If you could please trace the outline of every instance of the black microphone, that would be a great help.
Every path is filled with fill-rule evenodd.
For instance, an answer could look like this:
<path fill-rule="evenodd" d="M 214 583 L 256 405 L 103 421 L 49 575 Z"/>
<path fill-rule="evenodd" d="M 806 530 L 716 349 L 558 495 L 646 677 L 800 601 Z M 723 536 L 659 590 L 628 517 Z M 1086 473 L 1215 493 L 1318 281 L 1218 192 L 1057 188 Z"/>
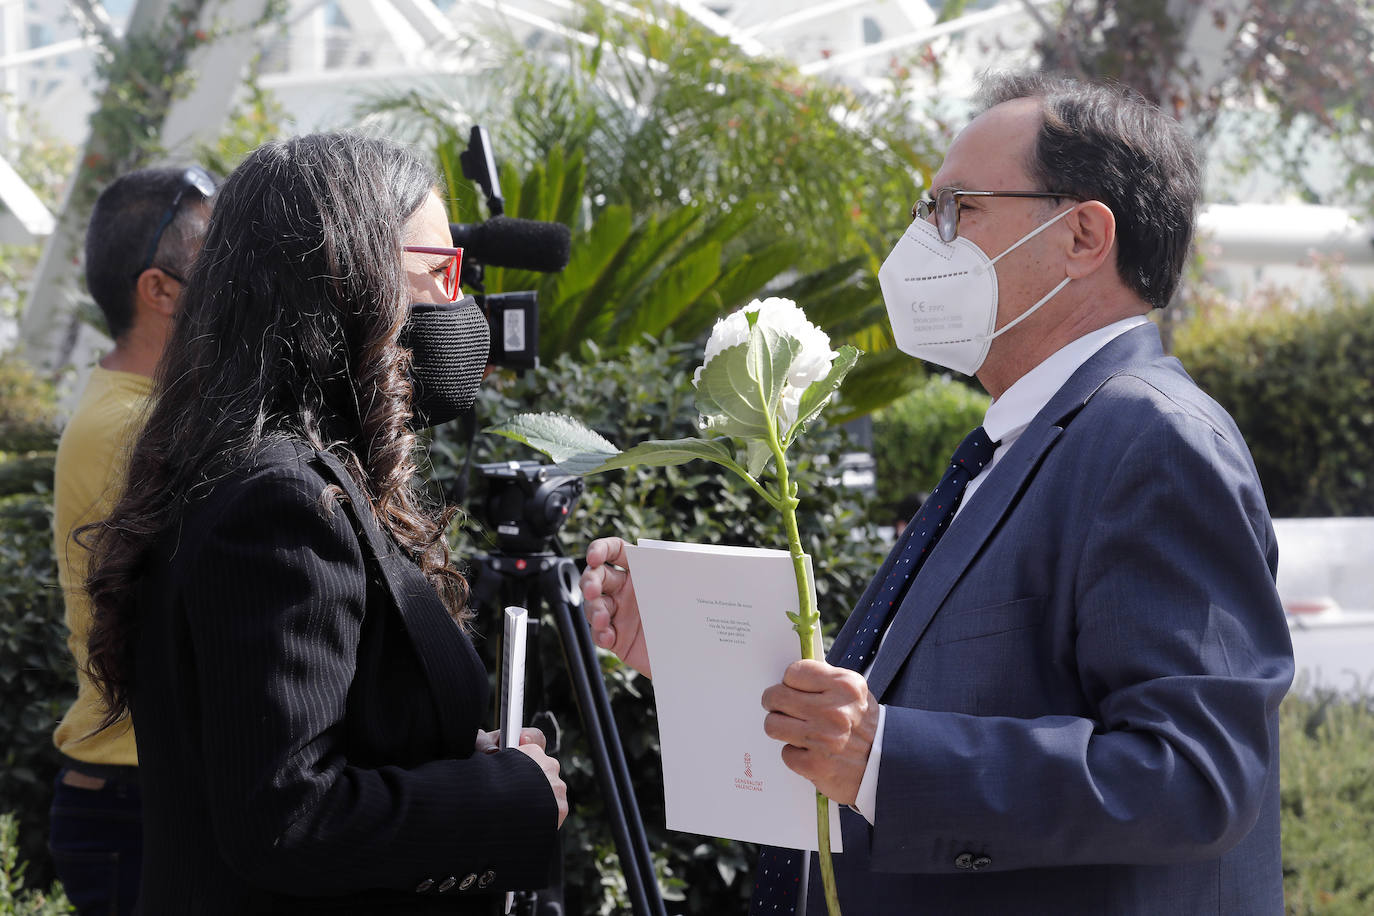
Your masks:
<path fill-rule="evenodd" d="M 464 249 L 465 256 L 483 265 L 546 272 L 558 272 L 567 265 L 570 255 L 570 232 L 567 226 L 557 223 L 498 216 L 481 223 L 471 224 L 450 223 L 450 230 L 454 246 Z"/>

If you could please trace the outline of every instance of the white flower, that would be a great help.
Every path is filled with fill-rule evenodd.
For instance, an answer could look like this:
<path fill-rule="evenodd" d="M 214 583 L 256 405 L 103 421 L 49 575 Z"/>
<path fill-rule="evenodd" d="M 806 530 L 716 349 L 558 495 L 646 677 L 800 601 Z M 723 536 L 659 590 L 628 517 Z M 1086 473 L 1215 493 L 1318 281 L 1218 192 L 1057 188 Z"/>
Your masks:
<path fill-rule="evenodd" d="M 773 329 L 789 336 L 800 344 L 800 351 L 791 363 L 779 406 L 779 418 L 785 430 L 796 420 L 801 394 L 807 387 L 827 374 L 837 353 L 831 350 L 829 336 L 808 320 L 800 307 L 790 299 L 771 297 L 761 301 L 755 300 L 734 313 L 717 321 L 707 342 L 703 365 L 694 372 L 693 385 L 698 385 L 705 365 L 723 350 L 746 343 L 749 337 L 748 313 L 758 313 L 757 323 L 760 327 Z"/>

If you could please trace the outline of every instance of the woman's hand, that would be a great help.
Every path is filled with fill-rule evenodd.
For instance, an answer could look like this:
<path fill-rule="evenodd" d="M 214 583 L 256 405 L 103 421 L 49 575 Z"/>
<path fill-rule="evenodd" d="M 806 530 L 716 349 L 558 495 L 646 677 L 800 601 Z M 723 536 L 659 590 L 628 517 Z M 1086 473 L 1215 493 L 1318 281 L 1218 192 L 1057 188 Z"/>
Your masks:
<path fill-rule="evenodd" d="M 490 731 L 490 732 L 478 729 L 476 741 L 476 751 L 484 753 L 495 753 L 501 749 L 501 730 Z M 546 748 L 546 740 L 540 728 L 526 727 L 521 730 L 519 745 L 535 744 L 542 748 Z"/>
<path fill-rule="evenodd" d="M 568 807 L 565 784 L 560 777 L 560 765 L 557 760 L 545 753 L 546 738 L 539 728 L 525 727 L 521 731 L 518 749 L 539 764 L 553 791 L 558 808 L 558 826 L 561 827 L 568 813 Z M 479 729 L 476 740 L 476 751 L 483 753 L 498 753 L 501 749 L 501 731 L 484 731 Z"/>
<path fill-rule="evenodd" d="M 567 787 L 558 776 L 559 768 L 558 761 L 544 753 L 544 733 L 535 728 L 521 728 L 519 732 L 519 747 L 515 748 L 538 764 L 554 793 L 554 801 L 558 802 L 558 824 L 561 828 L 567 815 Z M 484 754 L 493 754 L 502 749 L 502 731 L 488 732 L 477 729 L 477 750 Z"/>
<path fill-rule="evenodd" d="M 581 576 L 580 585 L 585 601 L 584 612 L 597 645 L 616 654 L 623 662 L 646 676 L 651 676 L 649 659 L 641 625 L 638 605 L 624 550 L 625 542 L 616 536 L 594 540 L 588 547 L 585 570 Z"/>
<path fill-rule="evenodd" d="M 522 737 L 522 744 L 518 747 L 519 751 L 526 754 L 540 766 L 549 782 L 554 794 L 558 810 L 558 827 L 561 828 L 568 813 L 567 791 L 566 786 L 560 777 L 560 764 L 556 759 L 546 754 L 542 743 L 523 743 Z"/>

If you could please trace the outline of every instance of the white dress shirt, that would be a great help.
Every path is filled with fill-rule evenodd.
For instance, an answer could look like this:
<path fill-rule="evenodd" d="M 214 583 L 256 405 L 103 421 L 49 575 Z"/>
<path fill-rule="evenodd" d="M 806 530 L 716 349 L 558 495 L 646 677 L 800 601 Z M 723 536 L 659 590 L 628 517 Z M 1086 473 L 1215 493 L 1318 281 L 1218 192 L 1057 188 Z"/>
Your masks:
<path fill-rule="evenodd" d="M 1020 378 L 990 405 L 985 415 L 983 427 L 989 438 L 997 444 L 992 460 L 984 470 L 968 484 L 955 516 L 962 511 L 1008 450 L 1025 430 L 1034 418 L 1077 370 L 1104 346 L 1119 335 L 1148 322 L 1145 316 L 1134 316 L 1113 323 L 1083 336 L 1066 345 Z M 886 713 L 886 706 L 880 706 L 878 725 L 855 803 L 851 806 L 872 824 L 875 819 L 876 797 Z M 867 677 L 872 668 L 871 662 L 863 674 Z"/>

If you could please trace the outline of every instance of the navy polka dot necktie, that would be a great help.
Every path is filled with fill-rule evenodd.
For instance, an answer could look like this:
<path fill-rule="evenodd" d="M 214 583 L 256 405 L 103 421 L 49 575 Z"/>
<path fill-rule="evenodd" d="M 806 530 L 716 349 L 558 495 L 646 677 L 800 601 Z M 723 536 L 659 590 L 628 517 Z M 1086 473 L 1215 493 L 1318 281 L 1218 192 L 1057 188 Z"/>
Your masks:
<path fill-rule="evenodd" d="M 876 653 L 882 635 L 915 576 L 954 516 L 968 483 L 982 471 L 992 459 L 996 447 L 981 426 L 968 434 L 955 452 L 943 477 L 912 520 L 907 523 L 893 551 L 894 559 L 886 576 L 871 601 L 842 658 L 833 662 L 837 666 L 863 671 Z M 780 916 L 796 912 L 803 853 L 790 849 L 761 847 L 755 888 L 749 912 L 750 916 Z"/>
<path fill-rule="evenodd" d="M 912 580 L 951 521 L 962 499 L 966 486 L 990 462 L 996 447 L 981 426 L 967 435 L 955 452 L 942 479 L 912 520 L 908 522 L 894 551 L 896 558 L 870 604 L 843 657 L 833 664 L 861 672 L 870 663 L 877 649 L 881 636 Z"/>

